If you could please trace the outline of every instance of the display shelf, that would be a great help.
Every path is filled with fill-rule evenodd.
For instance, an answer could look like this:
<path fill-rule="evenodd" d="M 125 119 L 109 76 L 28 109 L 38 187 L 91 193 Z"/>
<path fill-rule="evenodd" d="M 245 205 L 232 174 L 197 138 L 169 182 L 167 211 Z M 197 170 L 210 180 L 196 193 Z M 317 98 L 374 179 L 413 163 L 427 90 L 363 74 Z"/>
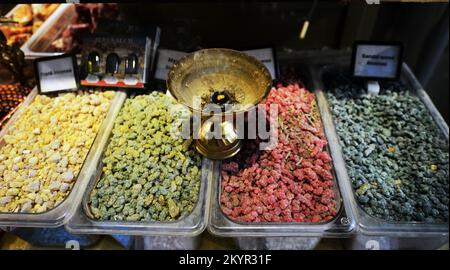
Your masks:
<path fill-rule="evenodd" d="M 230 237 L 271 237 L 275 236 L 284 237 L 291 237 L 295 236 L 299 237 L 299 241 L 308 241 L 307 237 L 315 238 L 328 237 L 348 237 L 355 233 L 356 229 L 356 224 L 352 211 L 349 207 L 341 191 L 340 182 L 337 182 L 337 178 L 334 178 L 335 193 L 337 197 L 339 208 L 337 215 L 330 221 L 316 224 L 310 223 L 243 223 L 232 221 L 222 212 L 219 201 L 221 188 L 220 173 L 220 162 L 215 162 L 213 173 L 213 185 L 211 199 L 210 217 L 208 227 L 209 232 L 215 235 Z M 302 83 L 309 89 L 313 89 L 314 84 L 310 69 L 309 58 L 315 56 L 317 52 L 310 52 L 299 54 L 292 52 L 281 52 L 277 54 L 280 64 L 280 69 L 283 70 L 283 67 L 293 67 L 298 72 L 297 76 L 301 76 Z M 325 131 L 328 127 L 326 122 L 323 122 Z M 334 166 L 333 171 L 338 170 Z"/>

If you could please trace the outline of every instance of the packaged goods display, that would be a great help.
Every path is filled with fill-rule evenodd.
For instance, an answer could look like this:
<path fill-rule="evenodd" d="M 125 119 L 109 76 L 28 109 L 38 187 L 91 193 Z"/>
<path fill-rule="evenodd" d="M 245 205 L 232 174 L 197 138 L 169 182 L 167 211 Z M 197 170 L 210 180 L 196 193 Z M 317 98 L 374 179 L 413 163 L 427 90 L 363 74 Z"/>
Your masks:
<path fill-rule="evenodd" d="M 24 100 L 27 95 L 31 92 L 31 88 L 17 83 L 12 84 L 0 84 L 0 130 L 5 122 L 5 117 L 8 117 L 11 112 L 15 110 L 20 103 Z"/>
<path fill-rule="evenodd" d="M 231 219 L 242 222 L 306 222 L 321 223 L 331 220 L 337 213 L 337 206 L 333 180 L 331 159 L 326 150 L 327 141 L 324 134 L 320 116 L 317 108 L 314 94 L 295 84 L 291 84 L 285 87 L 281 85 L 271 90 L 265 102 L 267 109 L 270 104 L 278 104 L 279 112 L 277 118 L 268 120 L 278 122 L 278 144 L 273 150 L 259 151 L 258 144 L 250 140 L 245 147 L 234 159 L 223 161 L 221 169 L 222 182 L 220 199 L 222 211 Z"/>
<path fill-rule="evenodd" d="M 94 218 L 101 220 L 130 221 L 174 221 L 189 215 L 196 205 L 200 186 L 201 168 L 201 158 L 181 136 L 176 136 L 180 121 L 189 115 L 189 111 L 180 105 L 176 105 L 174 99 L 159 92 L 154 92 L 148 95 L 139 95 L 133 98 L 127 99 L 115 122 L 110 141 L 106 149 L 103 161 L 103 172 L 90 195 L 89 206 Z"/>
<path fill-rule="evenodd" d="M 60 4 L 19 4 L 13 11 L 10 16 L 11 20 L 15 22 L 7 25 L 0 25 L 0 29 L 5 35 L 9 46 L 14 44 L 20 47 L 22 45 L 30 38 L 32 34 L 36 32 L 36 31 L 51 14 L 58 8 Z"/>
<path fill-rule="evenodd" d="M 135 247 L 138 249 L 153 250 L 192 250 L 197 249 L 199 245 L 199 241 L 198 237 L 165 237 L 158 236 L 154 237 L 144 237 L 135 243 Z"/>
<path fill-rule="evenodd" d="M 0 212 L 7 213 L 43 213 L 56 207 L 67 197 L 76 181 L 78 173 L 87 155 L 111 103 L 114 93 L 110 91 L 81 91 L 77 93 L 66 93 L 55 96 L 38 95 L 33 101 L 11 125 L 6 132 L 0 152 Z"/>
<path fill-rule="evenodd" d="M 96 32 L 98 19 L 105 19 L 116 20 L 119 14 L 117 4 L 105 3 L 90 3 L 88 4 L 76 4 L 75 7 L 76 14 L 72 21 L 65 29 L 56 40 L 53 41 L 48 49 L 49 52 L 74 52 L 78 53 L 80 51 L 80 47 L 83 35 L 90 34 Z"/>
<path fill-rule="evenodd" d="M 156 46 L 159 33 L 159 28 L 155 27 L 153 32 L 156 36 L 116 35 L 106 34 L 86 36 L 83 41 L 83 46 L 79 71 L 80 81 L 80 85 L 93 86 L 123 87 L 126 88 L 144 88 L 145 84 L 149 82 L 149 74 L 152 67 L 155 51 L 152 47 Z"/>
<path fill-rule="evenodd" d="M 358 203 L 369 215 L 389 221 L 412 221 L 432 223 L 441 223 L 448 222 L 448 204 L 449 150 L 447 141 L 422 102 L 409 88 L 399 82 L 382 83 L 380 95 L 368 95 L 362 86 L 346 75 L 331 72 L 323 75 L 328 97 L 347 168 Z"/>

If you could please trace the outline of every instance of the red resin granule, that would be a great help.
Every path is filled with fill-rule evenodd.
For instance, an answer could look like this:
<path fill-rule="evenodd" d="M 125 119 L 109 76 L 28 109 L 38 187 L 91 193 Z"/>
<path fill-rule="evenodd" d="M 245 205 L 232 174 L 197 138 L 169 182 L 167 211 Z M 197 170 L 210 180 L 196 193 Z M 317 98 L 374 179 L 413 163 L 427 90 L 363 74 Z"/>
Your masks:
<path fill-rule="evenodd" d="M 279 85 L 271 90 L 265 102 L 268 116 L 269 104 L 278 104 L 279 115 L 277 119 L 271 119 L 267 117 L 268 121 L 278 121 L 278 144 L 274 149 L 266 151 L 259 150 L 257 140 L 246 141 L 242 150 L 237 156 L 222 163 L 221 174 L 221 194 L 220 201 L 223 212 L 231 219 L 242 222 L 308 222 L 321 223 L 331 219 L 337 214 L 336 197 L 332 173 L 331 157 L 326 151 L 327 142 L 323 130 L 314 95 L 297 84 L 291 84 L 286 87 Z"/>

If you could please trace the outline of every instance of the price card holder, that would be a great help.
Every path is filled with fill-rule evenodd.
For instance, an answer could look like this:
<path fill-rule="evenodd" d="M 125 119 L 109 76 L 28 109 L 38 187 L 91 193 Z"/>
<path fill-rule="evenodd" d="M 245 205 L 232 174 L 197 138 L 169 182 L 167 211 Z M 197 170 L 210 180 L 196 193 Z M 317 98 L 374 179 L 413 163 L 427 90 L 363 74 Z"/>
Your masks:
<path fill-rule="evenodd" d="M 159 80 L 167 80 L 167 74 L 172 66 L 174 64 L 182 57 L 189 53 L 172 50 L 164 49 L 158 49 L 157 63 L 155 72 L 154 77 Z M 272 77 L 272 79 L 276 79 L 278 76 L 278 67 L 276 61 L 275 53 L 273 48 L 264 48 L 260 49 L 241 51 L 247 54 L 254 57 L 260 61 L 266 66 L 270 73 Z"/>
<path fill-rule="evenodd" d="M 78 69 L 76 57 L 72 54 L 65 54 L 63 55 L 34 59 L 34 68 L 38 92 L 41 94 L 48 94 L 63 91 L 74 91 L 78 90 L 79 86 Z"/>
<path fill-rule="evenodd" d="M 354 43 L 351 68 L 352 75 L 356 78 L 365 79 L 370 81 L 391 80 L 398 79 L 401 69 L 402 62 L 403 46 L 401 43 L 385 42 L 358 41 Z"/>
<path fill-rule="evenodd" d="M 260 48 L 262 49 L 257 49 L 242 51 L 245 53 L 250 55 L 254 57 L 260 61 L 266 66 L 270 73 L 273 80 L 274 80 L 278 78 L 278 68 L 274 49 L 272 48 Z"/>
<path fill-rule="evenodd" d="M 156 71 L 155 69 L 154 77 L 159 80 L 165 80 L 167 79 L 167 75 L 172 66 L 181 58 L 186 55 L 187 55 L 187 53 L 179 51 L 164 49 L 158 49 Z"/>

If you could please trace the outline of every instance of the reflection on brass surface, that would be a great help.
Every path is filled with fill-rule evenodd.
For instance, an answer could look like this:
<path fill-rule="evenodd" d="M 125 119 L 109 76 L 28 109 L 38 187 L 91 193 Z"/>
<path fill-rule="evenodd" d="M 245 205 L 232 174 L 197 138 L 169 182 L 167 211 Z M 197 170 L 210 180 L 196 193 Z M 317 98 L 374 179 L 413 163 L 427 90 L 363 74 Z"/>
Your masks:
<path fill-rule="evenodd" d="M 167 84 L 171 95 L 178 101 L 193 109 L 193 101 L 192 97 L 197 96 L 201 97 L 205 95 L 209 96 L 215 92 L 221 92 L 225 91 L 230 93 L 234 96 L 235 102 L 233 105 L 234 112 L 247 110 L 251 106 L 257 104 L 267 95 L 271 88 L 272 82 L 270 74 L 266 67 L 256 59 L 242 52 L 226 49 L 204 49 L 190 54 L 182 58 L 175 64 L 169 72 Z"/>
<path fill-rule="evenodd" d="M 222 138 L 216 138 L 212 137 L 210 130 L 214 128 L 213 121 L 205 121 L 201 126 L 199 132 L 199 139 L 195 141 L 195 145 L 198 152 L 212 159 L 223 159 L 231 157 L 238 153 L 240 149 L 241 145 L 241 141 L 237 137 L 233 124 L 229 121 L 217 122 L 217 126 L 221 129 Z"/>
<path fill-rule="evenodd" d="M 226 114 L 244 112 L 264 99 L 270 91 L 272 84 L 270 73 L 264 65 L 256 59 L 244 53 L 228 49 L 219 49 L 215 48 L 196 51 L 180 59 L 169 71 L 167 85 L 172 96 L 179 102 L 187 106 L 194 111 L 203 110 L 206 104 L 212 102 L 222 106 L 224 112 L 222 101 L 226 100 L 228 105 Z M 238 153 L 242 144 L 237 137 L 235 128 L 232 123 L 222 118 L 220 126 L 222 133 L 222 138 L 209 138 L 212 122 L 202 117 L 203 122 L 198 133 L 200 138 L 194 142 L 198 152 L 209 158 L 216 159 L 228 158 Z M 201 108 L 194 108 L 194 96 L 202 98 Z"/>

